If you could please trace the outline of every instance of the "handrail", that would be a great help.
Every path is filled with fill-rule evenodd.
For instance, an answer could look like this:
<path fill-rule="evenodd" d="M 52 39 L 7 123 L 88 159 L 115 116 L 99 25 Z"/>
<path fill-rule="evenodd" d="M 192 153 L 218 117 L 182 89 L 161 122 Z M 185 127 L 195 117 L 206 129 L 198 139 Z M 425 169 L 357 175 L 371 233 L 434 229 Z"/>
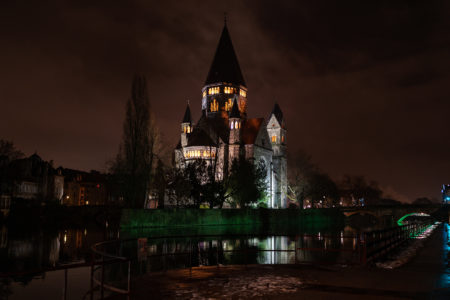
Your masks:
<path fill-rule="evenodd" d="M 282 236 L 290 236 L 295 239 L 295 245 L 294 249 L 255 249 L 249 248 L 248 242 L 244 242 L 241 249 L 228 250 L 222 249 L 220 253 L 235 253 L 240 252 L 245 254 L 244 264 L 247 265 L 247 252 L 276 252 L 295 253 L 295 264 L 298 263 L 297 250 L 307 251 L 336 252 L 353 252 L 358 260 L 360 264 L 364 265 L 368 262 L 386 253 L 401 244 L 410 237 L 411 233 L 416 233 L 429 224 L 408 224 L 406 225 L 360 233 L 353 235 L 343 235 L 340 231 L 335 234 L 320 235 L 320 238 L 327 238 L 356 239 L 356 243 L 353 248 L 331 248 L 301 247 L 298 243 L 300 239 L 311 237 L 318 238 L 319 234 L 305 234 L 287 235 L 273 234 L 265 235 L 273 237 Z M 103 289 L 105 289 L 130 296 L 131 286 L 131 258 L 125 257 L 97 249 L 101 246 L 112 245 L 138 241 L 137 237 L 123 240 L 112 240 L 97 243 L 91 246 L 93 253 L 93 258 L 96 254 L 102 258 L 101 270 L 102 272 L 101 280 L 94 278 L 94 270 L 91 271 L 91 298 L 94 288 L 94 283 L 100 286 L 102 299 L 103 299 Z M 190 236 L 180 235 L 150 237 L 151 240 L 178 239 L 176 238 L 189 240 L 189 252 L 183 251 L 164 253 L 146 254 L 146 257 L 164 257 L 172 256 L 189 255 L 189 269 L 191 275 L 192 269 L 192 240 L 210 238 L 249 238 L 249 234 L 231 234 L 223 235 L 206 234 Z M 104 283 L 104 268 L 103 264 L 107 263 L 110 258 L 119 262 L 128 262 L 128 282 L 127 289 L 121 289 Z M 217 246 L 217 264 L 219 267 L 219 249 Z M 251 237 L 257 237 L 260 235 L 256 234 Z M 199 249 L 199 253 L 206 252 Z M 351 260 L 356 258 L 352 255 Z"/>

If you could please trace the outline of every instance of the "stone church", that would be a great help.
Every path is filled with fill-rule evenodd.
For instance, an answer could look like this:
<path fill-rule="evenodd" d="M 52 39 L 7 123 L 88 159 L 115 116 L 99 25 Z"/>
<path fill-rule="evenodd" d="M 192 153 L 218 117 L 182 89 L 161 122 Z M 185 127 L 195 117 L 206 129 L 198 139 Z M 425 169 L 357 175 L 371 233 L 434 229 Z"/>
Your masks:
<path fill-rule="evenodd" d="M 282 112 L 278 104 L 275 104 L 272 112 L 268 118 L 247 118 L 248 90 L 238 62 L 226 24 L 225 23 L 215 55 L 204 85 L 202 89 L 201 116 L 197 123 L 192 122 L 190 108 L 188 103 L 181 125 L 181 138 L 175 150 L 175 162 L 178 167 L 182 167 L 196 159 L 204 159 L 207 163 L 216 162 L 216 178 L 221 179 L 230 169 L 233 160 L 239 157 L 240 153 L 245 154 L 245 158 L 251 160 L 256 164 L 263 164 L 267 173 L 266 177 L 268 201 L 267 206 L 271 208 L 287 208 L 287 198 L 286 127 Z"/>

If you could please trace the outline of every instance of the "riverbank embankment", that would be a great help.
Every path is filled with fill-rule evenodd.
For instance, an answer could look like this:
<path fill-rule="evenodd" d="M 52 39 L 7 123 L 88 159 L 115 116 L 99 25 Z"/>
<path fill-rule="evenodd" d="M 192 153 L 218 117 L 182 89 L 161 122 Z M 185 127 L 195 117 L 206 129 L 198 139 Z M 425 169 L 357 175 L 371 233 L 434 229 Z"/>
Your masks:
<path fill-rule="evenodd" d="M 307 210 L 285 209 L 172 209 L 154 210 L 132 209 L 124 209 L 122 212 L 120 227 L 124 229 L 135 228 L 152 228 L 178 226 L 216 226 L 239 225 L 269 224 L 269 226 L 278 224 L 298 226 L 300 224 L 343 224 L 345 217 L 338 209 L 311 209 Z"/>

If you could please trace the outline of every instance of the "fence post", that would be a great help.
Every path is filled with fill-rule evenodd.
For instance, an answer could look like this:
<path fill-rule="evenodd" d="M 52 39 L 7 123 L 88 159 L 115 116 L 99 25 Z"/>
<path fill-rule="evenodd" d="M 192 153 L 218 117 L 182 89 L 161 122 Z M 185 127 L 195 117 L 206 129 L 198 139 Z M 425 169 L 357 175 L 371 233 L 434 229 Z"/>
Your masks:
<path fill-rule="evenodd" d="M 190 238 L 189 240 L 189 267 L 190 277 L 192 277 L 192 242 Z"/>
<path fill-rule="evenodd" d="M 294 264 L 297 264 L 297 247 L 298 235 L 297 235 L 294 242 L 294 252 L 295 250 L 294 256 L 294 260 L 295 258 Z"/>
<path fill-rule="evenodd" d="M 90 299 L 93 300 L 94 286 L 94 267 L 95 259 L 95 255 L 92 251 L 91 264 L 91 268 L 90 291 L 91 291 L 90 295 Z"/>
<path fill-rule="evenodd" d="M 68 271 L 67 267 L 64 271 L 65 278 L 64 281 L 64 300 L 68 299 L 67 298 L 67 283 L 68 277 L 67 279 L 68 275 Z"/>
<path fill-rule="evenodd" d="M 244 251 L 244 261 L 245 269 L 247 269 L 247 254 L 248 248 L 247 237 L 244 241 L 245 248 Z"/>
<path fill-rule="evenodd" d="M 362 238 L 361 243 L 362 257 L 361 262 L 363 266 L 365 266 L 367 262 L 367 243 L 366 238 L 367 240 L 367 236 L 364 232 L 362 235 Z"/>
<path fill-rule="evenodd" d="M 216 257 L 217 267 L 219 270 L 219 238 L 216 243 Z"/>
<path fill-rule="evenodd" d="M 129 260 L 128 263 L 128 286 L 127 295 L 127 299 L 130 299 L 131 291 L 131 260 Z"/>
<path fill-rule="evenodd" d="M 105 275 L 104 268 L 104 256 L 102 256 L 101 268 L 102 272 L 101 281 L 101 299 L 103 300 L 104 298 L 104 279 Z"/>

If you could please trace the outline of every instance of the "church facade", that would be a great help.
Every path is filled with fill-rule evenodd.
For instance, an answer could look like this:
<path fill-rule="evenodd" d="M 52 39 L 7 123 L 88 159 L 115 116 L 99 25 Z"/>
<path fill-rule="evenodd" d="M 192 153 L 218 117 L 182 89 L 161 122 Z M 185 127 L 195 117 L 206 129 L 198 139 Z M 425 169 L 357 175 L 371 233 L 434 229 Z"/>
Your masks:
<path fill-rule="evenodd" d="M 202 90 L 201 108 L 202 112 L 200 119 L 194 124 L 192 120 L 190 108 L 188 103 L 181 125 L 181 138 L 175 150 L 175 164 L 181 168 L 193 161 L 199 159 L 204 159 L 207 164 L 215 163 L 215 174 L 217 179 L 221 179 L 229 172 L 232 162 L 241 155 L 257 164 L 262 164 L 267 172 L 266 176 L 267 192 L 267 208 L 287 208 L 287 171 L 286 148 L 286 132 L 285 121 L 279 105 L 275 104 L 272 112 L 267 119 L 263 118 L 247 118 L 247 110 L 248 102 L 247 98 L 248 90 L 239 65 L 226 24 L 225 23 L 214 58 Z"/>

